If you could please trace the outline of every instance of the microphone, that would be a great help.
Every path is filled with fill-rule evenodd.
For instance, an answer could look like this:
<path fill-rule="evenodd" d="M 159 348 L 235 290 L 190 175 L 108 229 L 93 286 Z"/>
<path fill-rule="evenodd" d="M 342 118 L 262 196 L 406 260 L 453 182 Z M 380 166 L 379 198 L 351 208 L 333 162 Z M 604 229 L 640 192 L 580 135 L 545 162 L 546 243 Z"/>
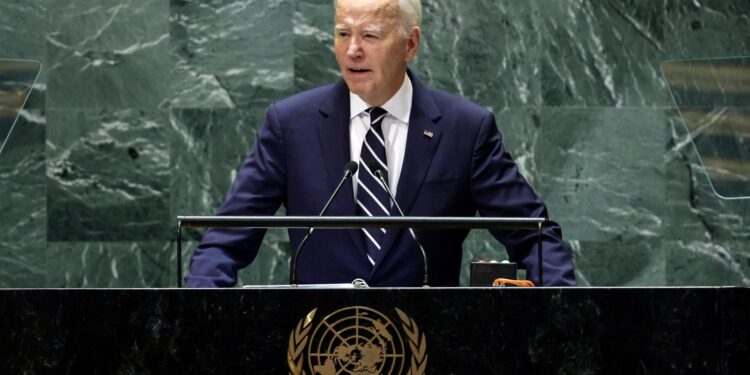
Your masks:
<path fill-rule="evenodd" d="M 343 186 L 344 182 L 351 178 L 358 168 L 358 162 L 351 161 L 346 164 L 344 170 L 344 174 L 342 178 L 332 194 L 326 203 L 318 216 L 323 216 L 326 211 Z M 311 227 L 306 235 L 300 243 L 293 255 L 291 264 L 290 265 L 290 284 L 295 287 L 297 283 L 296 271 L 296 267 L 299 256 L 304 245 L 315 229 Z"/>
<path fill-rule="evenodd" d="M 367 166 L 373 174 L 377 177 L 385 189 L 391 201 L 397 209 L 401 217 L 405 217 L 405 215 L 389 188 L 389 183 L 385 180 L 383 170 L 377 162 L 373 162 Z M 423 286 L 429 286 L 429 279 L 427 255 L 421 243 L 412 228 L 408 228 L 410 234 L 416 244 L 421 252 L 422 258 L 423 258 L 424 270 Z"/>

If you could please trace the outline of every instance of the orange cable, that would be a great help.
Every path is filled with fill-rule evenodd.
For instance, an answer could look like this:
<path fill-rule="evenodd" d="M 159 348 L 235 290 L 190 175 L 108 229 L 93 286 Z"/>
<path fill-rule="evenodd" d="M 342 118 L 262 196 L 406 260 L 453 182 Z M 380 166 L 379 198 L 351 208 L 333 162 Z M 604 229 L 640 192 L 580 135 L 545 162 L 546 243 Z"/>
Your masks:
<path fill-rule="evenodd" d="M 492 287 L 504 287 L 508 286 L 525 287 L 533 287 L 536 285 L 532 281 L 526 280 L 515 280 L 503 278 L 498 278 L 493 281 Z"/>

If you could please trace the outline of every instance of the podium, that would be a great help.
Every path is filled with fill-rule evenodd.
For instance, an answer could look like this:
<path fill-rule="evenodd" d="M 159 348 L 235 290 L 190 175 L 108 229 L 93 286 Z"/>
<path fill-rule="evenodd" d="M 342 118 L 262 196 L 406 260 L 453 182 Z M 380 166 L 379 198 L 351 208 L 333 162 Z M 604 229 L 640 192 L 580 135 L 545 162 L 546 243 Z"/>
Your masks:
<path fill-rule="evenodd" d="M 354 369 L 384 374 L 519 374 L 580 373 L 627 374 L 743 374 L 750 366 L 750 291 L 746 288 L 427 288 L 383 289 L 340 289 L 336 290 L 270 289 L 0 290 L 0 366 L 4 373 L 145 374 L 187 373 L 194 374 L 326 374 L 332 368 L 340 374 L 356 373 Z"/>

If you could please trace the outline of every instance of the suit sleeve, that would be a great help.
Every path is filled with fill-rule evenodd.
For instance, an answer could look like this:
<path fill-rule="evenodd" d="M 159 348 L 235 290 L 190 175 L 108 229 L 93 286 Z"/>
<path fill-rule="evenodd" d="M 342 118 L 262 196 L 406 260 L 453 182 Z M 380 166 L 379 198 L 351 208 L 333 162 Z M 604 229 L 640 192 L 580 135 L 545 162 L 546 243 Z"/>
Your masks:
<path fill-rule="evenodd" d="M 479 212 L 482 216 L 499 217 L 548 217 L 547 210 L 544 204 L 519 172 L 509 153 L 503 147 L 501 134 L 497 129 L 494 116 L 488 113 L 483 120 L 475 143 L 471 169 L 472 191 Z M 571 253 L 562 240 L 561 229 L 557 223 L 548 220 L 543 229 L 542 235 L 544 286 L 575 286 L 575 280 Z M 537 230 L 520 230 L 518 231 L 492 231 L 493 236 L 506 247 L 511 261 L 520 263 L 527 269 L 527 278 L 536 282 L 538 278 L 537 245 Z"/>
<path fill-rule="evenodd" d="M 260 215 L 273 215 L 285 200 L 286 176 L 283 136 L 273 103 L 267 111 L 265 122 L 258 133 L 255 149 L 244 161 L 222 207 L 218 210 L 217 215 L 247 216 Z M 189 270 L 185 278 L 187 287 L 221 287 L 234 286 L 237 281 L 237 271 L 251 263 L 257 254 L 265 233 L 265 229 L 231 228 L 215 228 L 205 231 L 201 242 L 191 257 Z"/>

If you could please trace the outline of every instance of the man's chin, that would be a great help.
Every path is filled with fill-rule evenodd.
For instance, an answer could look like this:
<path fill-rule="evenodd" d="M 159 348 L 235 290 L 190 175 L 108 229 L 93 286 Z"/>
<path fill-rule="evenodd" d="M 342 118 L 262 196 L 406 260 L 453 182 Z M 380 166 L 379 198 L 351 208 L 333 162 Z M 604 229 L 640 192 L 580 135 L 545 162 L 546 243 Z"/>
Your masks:
<path fill-rule="evenodd" d="M 364 100 L 368 95 L 368 94 L 371 90 L 367 87 L 361 83 L 357 82 L 353 82 L 347 81 L 345 80 L 346 83 L 348 87 L 349 91 L 358 96 Z"/>

